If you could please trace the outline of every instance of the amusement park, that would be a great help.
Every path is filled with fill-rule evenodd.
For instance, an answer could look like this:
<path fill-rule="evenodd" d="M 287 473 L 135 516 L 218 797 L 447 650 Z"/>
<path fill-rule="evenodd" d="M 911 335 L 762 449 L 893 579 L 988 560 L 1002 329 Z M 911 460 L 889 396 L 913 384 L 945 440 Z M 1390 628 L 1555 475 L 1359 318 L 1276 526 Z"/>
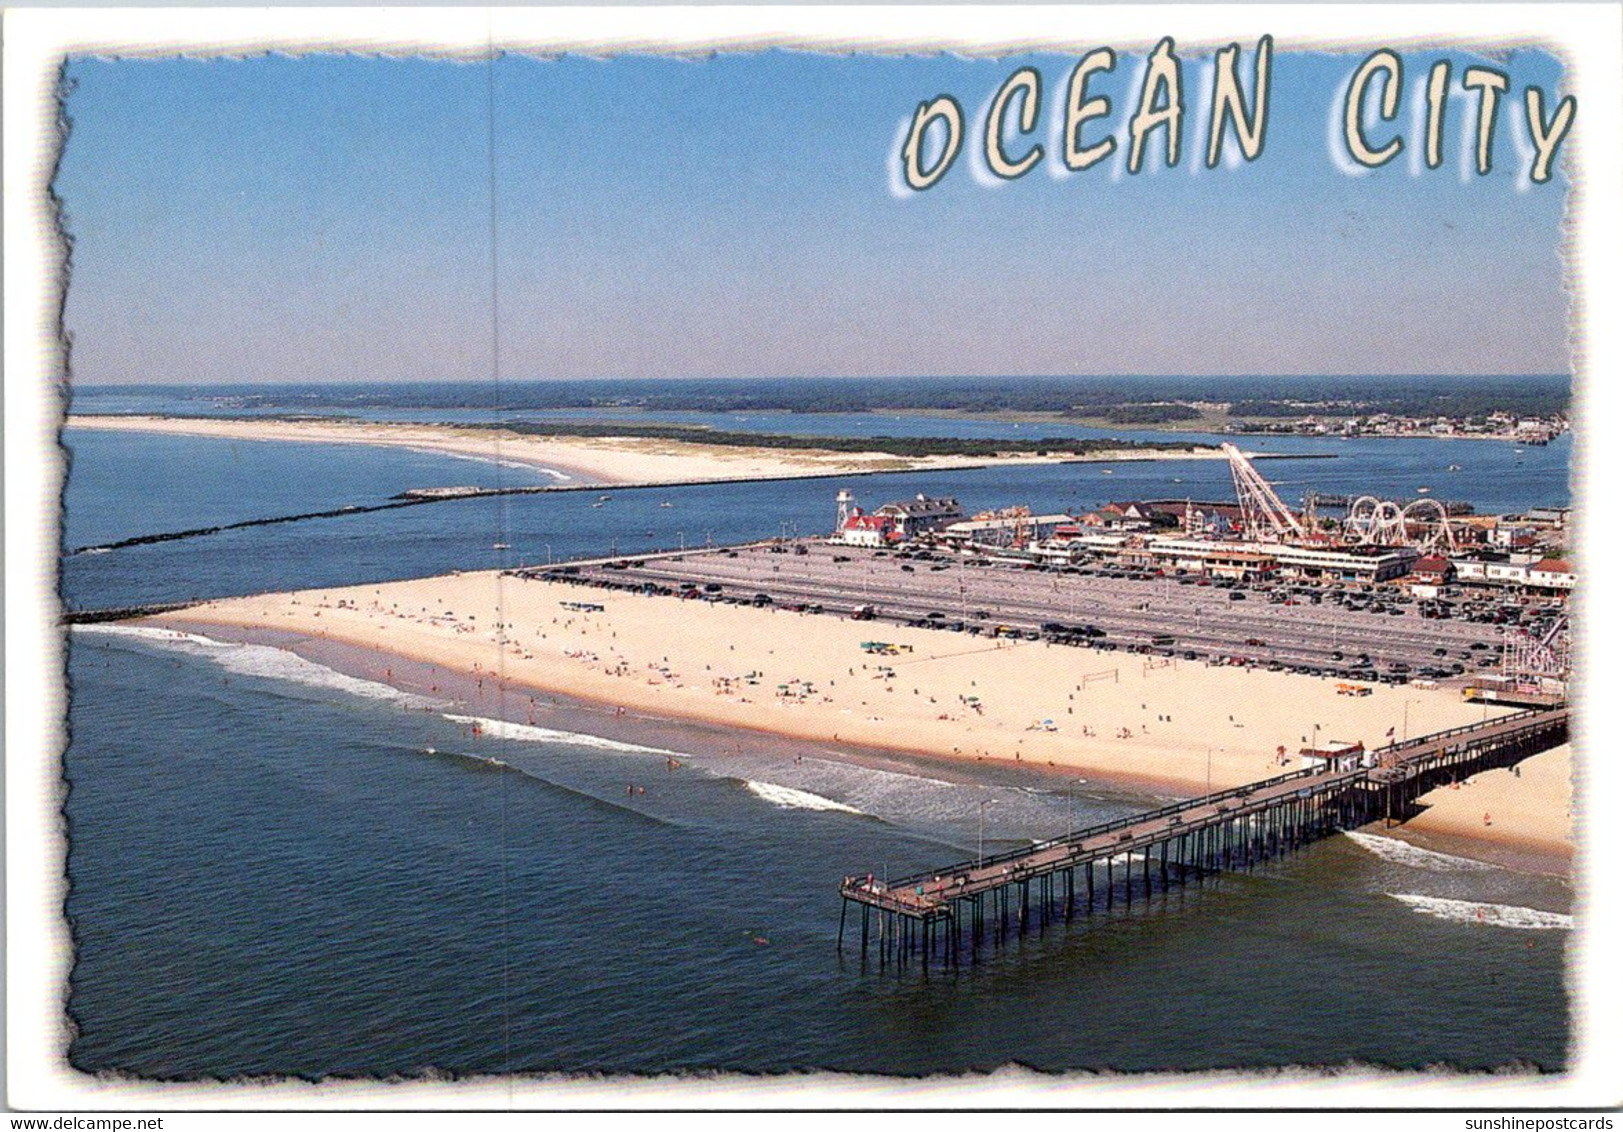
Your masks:
<path fill-rule="evenodd" d="M 1382 607 L 1416 613 L 1424 623 L 1467 622 L 1493 626 L 1498 636 L 1495 670 L 1472 673 L 1466 691 L 1473 699 L 1535 706 L 1564 700 L 1571 655 L 1566 607 L 1576 576 L 1565 555 L 1569 514 L 1566 508 L 1531 509 L 1520 515 L 1478 515 L 1472 505 L 1433 498 L 1392 499 L 1372 494 L 1334 495 L 1308 490 L 1296 508 L 1287 504 L 1246 453 L 1227 442 L 1220 447 L 1232 473 L 1234 500 L 1161 499 L 1106 503 L 1082 514 L 1033 514 L 1028 507 L 1010 506 L 965 516 L 954 500 L 919 497 L 862 511 L 850 490 L 838 493 L 834 542 L 845 546 L 947 552 L 977 561 L 1042 569 L 1114 572 L 1125 578 L 1232 587 L 1235 600 L 1252 587 L 1275 603 L 1318 605 L 1328 595 L 1352 608 Z"/>

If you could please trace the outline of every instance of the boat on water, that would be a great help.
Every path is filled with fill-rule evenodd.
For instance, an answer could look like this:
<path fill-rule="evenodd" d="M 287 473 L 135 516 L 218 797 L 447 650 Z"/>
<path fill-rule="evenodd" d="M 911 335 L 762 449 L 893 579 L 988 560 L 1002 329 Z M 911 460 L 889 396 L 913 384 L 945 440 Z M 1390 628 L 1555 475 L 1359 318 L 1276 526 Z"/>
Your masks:
<path fill-rule="evenodd" d="M 1113 475 L 1114 473 L 1112 469 L 1103 469 L 1103 475 Z"/>
<path fill-rule="evenodd" d="M 674 506 L 673 502 L 665 501 L 658 504 L 662 508 L 671 508 Z"/>
<path fill-rule="evenodd" d="M 492 545 L 492 550 L 506 550 L 511 549 L 510 544 L 498 542 Z"/>
<path fill-rule="evenodd" d="M 1457 472 L 1461 470 L 1461 466 L 1456 464 L 1452 464 L 1448 466 L 1447 471 L 1452 472 Z"/>
<path fill-rule="evenodd" d="M 1422 486 L 1417 488 L 1417 493 L 1422 494 L 1430 493 L 1432 489 L 1428 486 Z"/>

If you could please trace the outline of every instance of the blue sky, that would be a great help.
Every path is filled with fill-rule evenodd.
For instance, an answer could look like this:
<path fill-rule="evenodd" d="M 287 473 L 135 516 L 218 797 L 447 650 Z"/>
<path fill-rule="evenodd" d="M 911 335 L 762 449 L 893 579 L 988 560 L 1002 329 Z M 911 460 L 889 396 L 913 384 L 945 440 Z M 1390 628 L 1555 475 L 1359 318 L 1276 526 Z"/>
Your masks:
<path fill-rule="evenodd" d="M 1011 374 L 1544 373 L 1568 370 L 1560 232 L 1567 191 L 1562 152 L 1549 185 L 1526 186 L 1521 91 L 1528 82 L 1561 94 L 1559 63 L 1532 51 L 1494 61 L 1511 76 L 1491 175 L 1461 174 L 1462 145 L 1472 142 L 1474 100 L 1459 92 L 1448 107 L 1442 169 L 1421 170 L 1412 106 L 1434 54 L 1404 51 L 1404 108 L 1372 136 L 1404 130 L 1408 151 L 1382 170 L 1348 176 L 1333 157 L 1331 105 L 1361 56 L 1292 53 L 1276 50 L 1267 149 L 1256 163 L 1205 169 L 1204 55 L 1183 53 L 1186 110 L 1180 166 L 1124 177 L 1111 162 L 1065 178 L 1047 162 L 1022 179 L 989 186 L 975 174 L 976 118 L 1005 76 L 1024 63 L 1043 72 L 1044 106 L 1034 139 L 1047 144 L 1075 55 L 1004 59 L 838 57 L 770 52 L 702 60 L 503 57 L 493 64 L 340 57 L 71 62 L 70 131 L 57 184 L 75 246 L 67 311 L 76 380 L 86 383 L 474 379 L 596 377 Z M 951 92 L 969 115 L 964 156 L 925 194 L 893 190 L 899 131 L 920 101 Z M 1112 99 L 1113 114 L 1089 126 L 1089 140 L 1123 129 L 1137 94 L 1138 58 L 1124 56 L 1089 88 Z M 1481 60 L 1453 52 L 1454 77 Z"/>

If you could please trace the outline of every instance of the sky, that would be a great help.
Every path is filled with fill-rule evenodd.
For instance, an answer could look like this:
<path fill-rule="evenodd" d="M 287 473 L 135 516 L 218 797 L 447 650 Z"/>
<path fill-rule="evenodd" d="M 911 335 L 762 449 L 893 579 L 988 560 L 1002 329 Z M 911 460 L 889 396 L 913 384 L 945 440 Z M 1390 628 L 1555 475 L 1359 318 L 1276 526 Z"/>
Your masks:
<path fill-rule="evenodd" d="M 1457 85 L 1473 55 L 1403 50 L 1402 104 L 1390 123 L 1366 115 L 1372 142 L 1404 134 L 1406 151 L 1382 169 L 1354 172 L 1339 141 L 1341 91 L 1364 54 L 1304 54 L 1276 47 L 1265 150 L 1253 163 L 1230 150 L 1216 168 L 1205 168 L 1211 57 L 1180 51 L 1185 109 L 1178 166 L 1163 167 L 1164 130 L 1151 135 L 1146 169 L 1127 175 L 1117 155 L 1080 174 L 1061 170 L 1058 139 L 1073 54 L 1006 58 L 832 56 L 772 51 L 691 60 L 504 57 L 481 63 L 338 56 L 228 60 L 72 60 L 67 67 L 69 131 L 56 184 L 73 244 L 66 310 L 74 381 L 86 384 L 706 377 L 1167 374 L 1519 374 L 1568 372 L 1567 307 L 1560 247 L 1567 192 L 1563 146 L 1548 184 L 1530 184 L 1523 88 L 1542 86 L 1547 116 L 1563 91 L 1558 61 L 1528 50 L 1493 60 L 1510 77 L 1488 176 L 1471 171 L 1477 99 Z M 1048 152 L 1027 176 L 1000 182 L 978 156 L 985 108 L 1004 79 L 1023 65 L 1042 73 L 1042 102 L 1033 134 L 1005 131 L 1012 155 L 1039 141 Z M 900 142 L 917 105 L 950 93 L 966 114 L 963 151 L 934 188 L 915 193 L 899 177 Z M 1124 133 L 1138 98 L 1143 56 L 1123 55 L 1088 88 L 1111 99 L 1111 112 L 1085 126 L 1086 142 Z M 1427 69 L 1439 57 L 1454 63 L 1440 169 L 1424 168 L 1419 113 Z M 1249 88 L 1253 44 L 1243 44 L 1240 73 Z"/>

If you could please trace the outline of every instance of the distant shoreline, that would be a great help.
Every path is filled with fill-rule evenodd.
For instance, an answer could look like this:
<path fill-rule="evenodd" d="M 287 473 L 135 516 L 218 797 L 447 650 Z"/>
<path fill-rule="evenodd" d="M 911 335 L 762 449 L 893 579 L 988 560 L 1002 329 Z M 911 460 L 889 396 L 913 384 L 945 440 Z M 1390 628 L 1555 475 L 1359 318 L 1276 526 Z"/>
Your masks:
<path fill-rule="evenodd" d="M 345 443 L 397 447 L 519 463 L 606 485 L 660 484 L 673 485 L 897 472 L 941 471 L 1024 464 L 1092 463 L 1159 460 L 1223 459 L 1217 449 L 1201 447 L 1112 447 L 1080 452 L 1021 451 L 983 455 L 896 455 L 891 452 L 699 442 L 671 437 L 554 434 L 539 435 L 497 427 L 361 421 L 351 419 L 305 420 L 147 415 L 71 415 L 65 427 L 276 442 Z"/>

